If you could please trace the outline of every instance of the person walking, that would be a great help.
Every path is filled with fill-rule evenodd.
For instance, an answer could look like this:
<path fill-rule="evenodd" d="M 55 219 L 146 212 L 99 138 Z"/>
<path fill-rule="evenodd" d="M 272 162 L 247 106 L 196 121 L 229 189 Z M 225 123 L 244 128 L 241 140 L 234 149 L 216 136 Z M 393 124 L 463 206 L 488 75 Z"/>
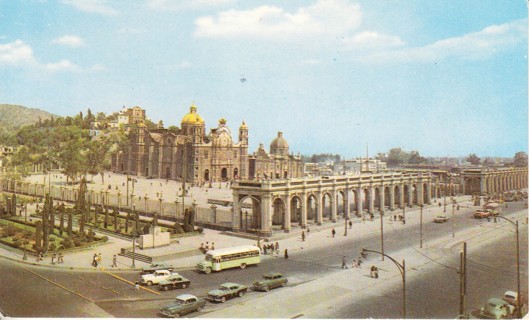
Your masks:
<path fill-rule="evenodd" d="M 341 268 L 344 269 L 344 268 L 347 269 L 349 268 L 346 266 L 346 258 L 344 255 L 342 258 L 342 264 Z"/>
<path fill-rule="evenodd" d="M 333 228 L 331 232 L 332 233 L 332 237 L 334 238 L 336 233 L 335 229 Z"/>
<path fill-rule="evenodd" d="M 60 264 L 64 262 L 63 258 L 63 254 L 61 253 L 59 253 L 58 256 L 58 263 Z"/>
<path fill-rule="evenodd" d="M 117 267 L 117 256 L 115 255 L 113 255 L 112 266 L 110 267 Z"/>
<path fill-rule="evenodd" d="M 93 267 L 97 267 L 97 254 L 94 253 L 92 264 Z"/>
<path fill-rule="evenodd" d="M 55 264 L 56 255 L 54 252 L 51 257 L 51 264 Z"/>
<path fill-rule="evenodd" d="M 278 242 L 275 242 L 275 248 L 274 248 L 277 256 L 279 253 L 279 246 Z"/>
<path fill-rule="evenodd" d="M 211 250 L 215 250 L 215 246 L 214 242 L 212 242 L 211 249 Z"/>
<path fill-rule="evenodd" d="M 100 252 L 97 257 L 97 263 L 100 265 L 102 261 L 102 255 Z"/>
<path fill-rule="evenodd" d="M 305 241 L 305 233 L 303 230 L 301 235 L 302 241 Z"/>
<path fill-rule="evenodd" d="M 134 288 L 135 292 L 139 292 L 140 288 L 140 285 L 138 281 L 137 280 L 134 284 Z"/>
<path fill-rule="evenodd" d="M 352 222 L 350 219 L 348 225 L 349 223 L 349 229 L 352 229 Z"/>
<path fill-rule="evenodd" d="M 289 258 L 288 254 L 288 250 L 286 248 L 284 251 L 284 258 L 287 259 Z"/>

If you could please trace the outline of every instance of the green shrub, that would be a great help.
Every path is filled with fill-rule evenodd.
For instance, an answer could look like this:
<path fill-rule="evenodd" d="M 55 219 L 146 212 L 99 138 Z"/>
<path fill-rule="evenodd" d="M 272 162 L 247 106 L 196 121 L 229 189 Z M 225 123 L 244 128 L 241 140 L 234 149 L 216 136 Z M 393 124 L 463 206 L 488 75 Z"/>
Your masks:
<path fill-rule="evenodd" d="M 7 237 L 11 237 L 15 235 L 18 231 L 18 228 L 10 224 L 9 224 L 4 227 L 4 232 Z"/>
<path fill-rule="evenodd" d="M 53 242 L 51 244 L 50 242 L 48 249 L 50 250 L 48 251 L 53 251 L 57 250 L 57 245 Z"/>
<path fill-rule="evenodd" d="M 21 240 L 18 239 L 13 241 L 13 245 L 17 247 L 22 247 L 23 243 Z"/>
<path fill-rule="evenodd" d="M 101 239 L 101 241 L 106 242 L 108 241 L 108 237 L 106 236 L 102 236 Z"/>
<path fill-rule="evenodd" d="M 71 238 L 66 238 L 61 242 L 61 246 L 66 249 L 71 248 L 75 246 L 74 243 Z"/>
<path fill-rule="evenodd" d="M 202 227 L 198 227 L 196 230 L 198 231 L 196 232 L 203 233 L 203 229 L 204 230 Z"/>

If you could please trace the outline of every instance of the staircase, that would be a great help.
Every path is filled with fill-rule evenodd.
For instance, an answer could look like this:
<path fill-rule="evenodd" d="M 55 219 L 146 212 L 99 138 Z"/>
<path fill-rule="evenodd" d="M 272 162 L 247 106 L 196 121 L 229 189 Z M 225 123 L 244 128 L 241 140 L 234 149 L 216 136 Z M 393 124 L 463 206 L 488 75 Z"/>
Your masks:
<path fill-rule="evenodd" d="M 136 260 L 141 261 L 147 263 L 152 263 L 152 257 L 145 255 L 137 253 L 133 253 L 133 252 L 128 250 L 122 249 L 121 253 L 118 255 L 120 256 Z"/>

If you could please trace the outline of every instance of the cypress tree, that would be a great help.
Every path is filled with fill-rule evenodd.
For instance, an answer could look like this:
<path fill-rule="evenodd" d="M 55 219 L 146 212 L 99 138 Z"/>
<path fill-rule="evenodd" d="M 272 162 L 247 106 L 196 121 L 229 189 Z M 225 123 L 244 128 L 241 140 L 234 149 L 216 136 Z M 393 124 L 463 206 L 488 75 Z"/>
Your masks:
<path fill-rule="evenodd" d="M 55 225 L 55 209 L 53 206 L 53 199 L 54 198 L 50 197 L 49 206 L 49 234 L 53 234 Z"/>
<path fill-rule="evenodd" d="M 49 241 L 49 196 L 47 193 L 45 200 L 42 213 L 43 234 L 43 244 L 42 248 L 44 252 L 47 252 Z"/>
<path fill-rule="evenodd" d="M 109 226 L 108 225 L 109 212 L 107 207 L 105 207 L 104 216 L 104 227 L 105 229 Z"/>
<path fill-rule="evenodd" d="M 84 234 L 85 220 L 85 216 L 83 215 L 81 215 L 81 218 L 79 228 L 79 232 L 80 234 Z"/>
<path fill-rule="evenodd" d="M 16 207 L 17 199 L 16 194 L 13 194 L 12 199 L 11 206 L 12 204 L 11 214 L 14 216 L 16 216 Z"/>
<path fill-rule="evenodd" d="M 73 212 L 70 211 L 68 214 L 68 218 L 67 233 L 70 238 L 72 236 L 73 222 Z"/>
<path fill-rule="evenodd" d="M 118 223 L 118 213 L 117 209 L 114 209 L 113 214 L 114 222 L 113 220 L 114 229 L 117 229 Z"/>
<path fill-rule="evenodd" d="M 35 232 L 35 249 L 36 251 L 40 251 L 42 248 L 42 222 L 40 221 L 36 221 L 35 224 L 36 231 Z"/>

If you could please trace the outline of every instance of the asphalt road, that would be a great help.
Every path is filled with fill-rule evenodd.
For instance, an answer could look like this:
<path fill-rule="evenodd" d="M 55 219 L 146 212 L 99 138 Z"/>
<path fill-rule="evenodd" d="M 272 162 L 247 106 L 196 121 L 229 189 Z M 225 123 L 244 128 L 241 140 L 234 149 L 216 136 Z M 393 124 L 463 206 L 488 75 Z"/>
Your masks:
<path fill-rule="evenodd" d="M 86 272 L 68 271 L 23 265 L 8 260 L 0 259 L 0 269 L 10 277 L 0 277 L 0 307 L 7 315 L 15 317 L 143 317 L 155 317 L 158 310 L 184 291 L 178 289 L 156 294 L 143 290 L 139 293 L 134 292 L 132 285 L 103 272 L 90 271 Z M 278 257 L 264 260 L 259 266 L 249 267 L 243 270 L 234 269 L 208 275 L 200 274 L 193 270 L 178 272 L 192 281 L 190 286 L 185 292 L 201 297 L 221 283 L 231 281 L 249 286 L 266 271 L 281 271 L 289 277 L 289 286 L 294 286 L 340 270 L 341 256 L 346 254 L 349 262 L 358 256 L 363 247 L 380 251 L 380 231 L 375 231 L 362 237 L 354 236 L 354 229 L 348 231 L 349 240 L 325 247 L 292 252 L 289 260 Z M 490 244 L 469 256 L 468 310 L 478 308 L 487 298 L 500 295 L 506 290 L 515 290 L 514 239 Z M 454 270 L 441 266 L 433 272 L 423 275 L 408 284 L 408 316 L 415 318 L 452 318 L 456 316 L 459 306 L 459 278 Z M 401 318 L 401 292 L 399 286 L 374 300 L 359 299 L 344 308 L 334 308 L 325 313 L 326 318 Z M 407 246 L 419 247 L 419 229 L 396 223 L 390 224 L 385 222 L 384 248 L 387 254 Z M 452 223 L 437 224 L 432 222 L 434 216 L 442 213 L 442 208 L 430 208 L 424 212 L 423 234 L 425 243 L 437 237 L 452 234 Z M 475 228 L 482 221 L 471 218 L 474 208 L 461 208 L 461 213 L 467 212 L 454 220 L 456 234 L 464 228 Z M 207 304 L 201 315 L 234 303 L 242 302 L 267 293 L 249 292 L 244 297 L 221 304 Z M 522 225 L 521 232 L 523 259 L 523 283 L 527 284 L 527 225 Z M 139 274 L 134 272 L 112 272 L 117 276 L 132 282 L 139 279 Z M 458 266 L 459 261 L 459 248 L 454 248 L 452 265 Z M 520 209 L 523 203 L 509 203 L 509 211 Z M 365 224 L 379 224 L 379 219 Z M 339 235 L 343 234 L 343 229 L 336 229 Z M 446 214 L 451 216 L 451 206 Z M 512 231 L 506 226 L 506 232 Z"/>

